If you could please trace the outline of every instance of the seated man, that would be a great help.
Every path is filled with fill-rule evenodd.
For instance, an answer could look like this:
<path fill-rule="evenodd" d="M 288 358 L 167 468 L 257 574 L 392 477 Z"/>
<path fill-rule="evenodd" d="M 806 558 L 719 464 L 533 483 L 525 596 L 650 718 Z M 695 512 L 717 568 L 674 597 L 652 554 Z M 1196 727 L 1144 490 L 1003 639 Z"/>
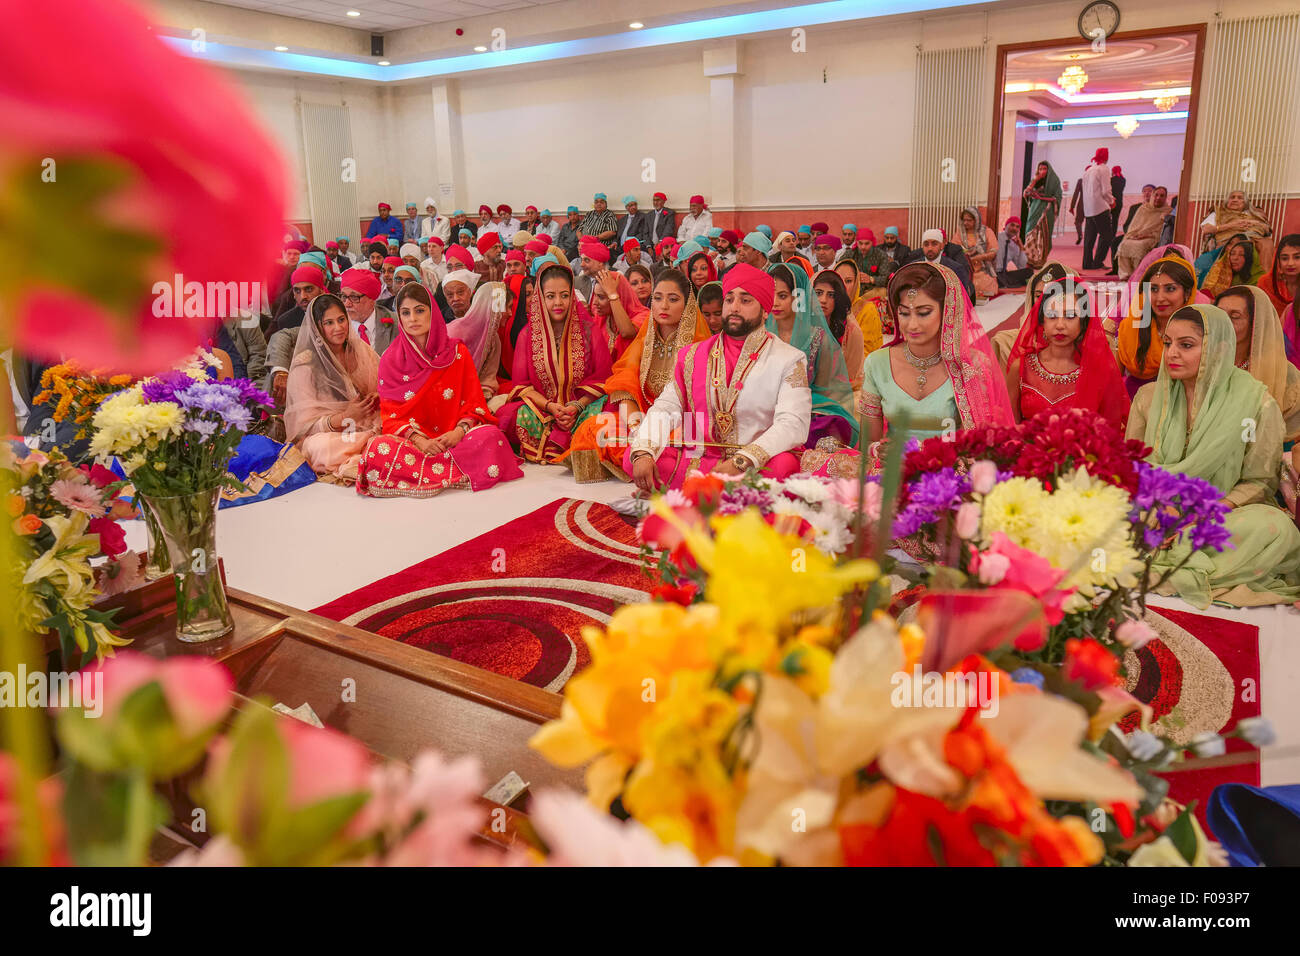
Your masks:
<path fill-rule="evenodd" d="M 945 244 L 945 237 L 943 231 L 936 228 L 925 230 L 922 236 L 921 248 L 914 250 L 905 264 L 922 261 L 945 266 L 953 271 L 958 277 L 970 301 L 974 304 L 975 294 L 965 254 L 957 247 L 948 250 L 952 244 Z"/>
<path fill-rule="evenodd" d="M 644 495 L 664 485 L 677 489 L 692 469 L 733 477 L 754 468 L 779 479 L 798 471 L 798 460 L 790 451 L 807 441 L 811 417 L 811 399 L 805 354 L 766 330 L 763 324 L 775 301 L 775 282 L 770 275 L 745 263 L 730 267 L 723 281 L 724 297 L 722 331 L 681 351 L 677 359 L 672 380 L 652 405 L 629 446 L 624 467 Z"/>

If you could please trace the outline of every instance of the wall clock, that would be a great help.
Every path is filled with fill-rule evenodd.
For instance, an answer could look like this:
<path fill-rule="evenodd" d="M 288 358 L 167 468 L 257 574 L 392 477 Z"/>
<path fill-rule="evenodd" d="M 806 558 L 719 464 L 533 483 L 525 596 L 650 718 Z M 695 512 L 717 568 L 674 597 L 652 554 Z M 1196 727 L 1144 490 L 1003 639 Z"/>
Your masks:
<path fill-rule="evenodd" d="M 1078 32 L 1085 40 L 1094 41 L 1101 37 L 1108 38 L 1117 31 L 1120 21 L 1120 11 L 1116 4 L 1107 0 L 1096 0 L 1083 8 L 1078 19 Z"/>

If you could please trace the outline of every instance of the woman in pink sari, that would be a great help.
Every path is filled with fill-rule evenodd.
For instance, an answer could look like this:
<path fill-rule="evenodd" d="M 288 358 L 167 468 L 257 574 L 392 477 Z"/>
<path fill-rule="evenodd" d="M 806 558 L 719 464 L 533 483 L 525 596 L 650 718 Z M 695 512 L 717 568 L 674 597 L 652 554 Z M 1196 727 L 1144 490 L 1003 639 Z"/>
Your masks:
<path fill-rule="evenodd" d="M 602 386 L 612 370 L 605 334 L 574 294 L 572 271 L 553 263 L 542 268 L 527 304 L 527 320 L 515 343 L 509 400 L 498 413 L 503 431 L 528 462 L 555 464 L 566 452 L 572 434 L 589 415 L 597 413 L 592 404 L 603 394 Z"/>
<path fill-rule="evenodd" d="M 287 438 L 296 444 L 315 471 L 325 479 L 342 483 L 356 480 L 361 454 L 371 437 L 379 431 L 379 399 L 376 391 L 379 356 L 362 340 L 348 318 L 342 300 L 331 294 L 321 294 L 312 299 L 299 331 L 286 385 L 285 425 Z"/>
<path fill-rule="evenodd" d="M 412 281 L 403 286 L 395 299 L 400 332 L 379 361 L 378 388 L 383 433 L 367 442 L 357 481 L 357 493 L 377 497 L 432 497 L 451 487 L 467 487 L 476 492 L 522 476 L 514 455 L 486 405 L 473 356 L 464 343 L 449 336 L 444 319 L 426 288 Z"/>
<path fill-rule="evenodd" d="M 601 270 L 592 285 L 589 310 L 598 327 L 604 332 L 607 348 L 610 354 L 611 363 L 617 361 L 635 338 L 649 313 L 648 308 L 639 301 L 627 277 L 622 273 L 611 270 Z"/>

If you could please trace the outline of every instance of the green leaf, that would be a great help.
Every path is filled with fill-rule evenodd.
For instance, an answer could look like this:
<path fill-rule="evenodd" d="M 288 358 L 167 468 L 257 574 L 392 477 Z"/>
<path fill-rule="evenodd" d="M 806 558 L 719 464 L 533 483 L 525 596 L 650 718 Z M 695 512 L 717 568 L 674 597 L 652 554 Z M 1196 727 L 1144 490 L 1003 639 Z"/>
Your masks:
<path fill-rule="evenodd" d="M 66 769 L 63 807 L 70 850 L 76 863 L 85 866 L 141 866 L 147 862 L 148 839 L 157 828 L 169 820 L 167 804 L 152 791 L 147 792 L 145 805 L 134 808 L 143 815 L 145 838 L 144 845 L 132 846 L 128 836 L 128 820 L 131 812 L 130 785 L 127 779 L 119 775 L 98 773 L 74 760 Z"/>
<path fill-rule="evenodd" d="M 1189 865 L 1193 864 L 1196 856 L 1198 841 L 1192 820 L 1195 802 L 1194 800 L 1165 831 L 1164 835 L 1168 836 L 1175 847 Z"/>

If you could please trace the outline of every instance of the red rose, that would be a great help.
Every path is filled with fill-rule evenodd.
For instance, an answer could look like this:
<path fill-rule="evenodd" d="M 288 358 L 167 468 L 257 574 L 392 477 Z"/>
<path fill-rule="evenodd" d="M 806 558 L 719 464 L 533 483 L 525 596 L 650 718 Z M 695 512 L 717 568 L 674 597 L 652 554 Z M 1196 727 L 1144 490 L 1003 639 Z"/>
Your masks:
<path fill-rule="evenodd" d="M 652 600 L 668 603 L 676 603 L 683 606 L 690 606 L 694 601 L 698 593 L 698 586 L 691 581 L 681 586 L 675 586 L 667 584 L 661 584 L 655 587 L 650 593 Z"/>
<path fill-rule="evenodd" d="M 1119 665 L 1119 658 L 1093 638 L 1072 639 L 1066 641 L 1066 655 L 1063 667 L 1063 675 L 1066 679 L 1081 684 L 1086 690 L 1095 690 L 1115 683 Z"/>
<path fill-rule="evenodd" d="M 87 533 L 99 535 L 101 553 L 114 558 L 126 551 L 126 536 L 120 525 L 109 516 L 95 518 L 90 520 L 87 526 Z"/>

